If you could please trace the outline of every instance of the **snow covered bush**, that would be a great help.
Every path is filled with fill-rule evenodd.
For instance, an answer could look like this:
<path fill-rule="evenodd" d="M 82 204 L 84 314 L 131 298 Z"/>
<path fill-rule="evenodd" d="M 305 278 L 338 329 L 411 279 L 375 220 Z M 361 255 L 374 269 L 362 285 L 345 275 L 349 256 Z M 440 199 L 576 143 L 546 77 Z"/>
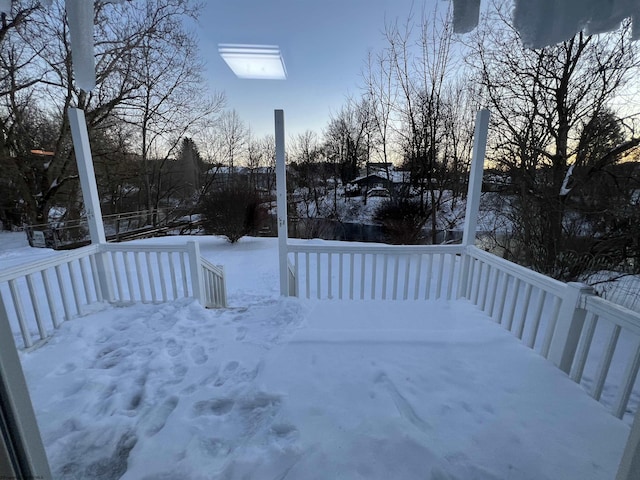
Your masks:
<path fill-rule="evenodd" d="M 230 243 L 235 243 L 242 237 L 246 235 L 256 235 L 267 219 L 267 213 L 258 196 L 244 181 L 231 181 L 225 185 L 208 193 L 202 200 L 203 225 L 206 233 L 225 236 Z"/>
<path fill-rule="evenodd" d="M 423 237 L 423 228 L 429 216 L 429 212 L 425 212 L 420 206 L 419 202 L 411 199 L 394 197 L 380 204 L 375 212 L 374 219 L 382 224 L 388 242 L 394 244 L 418 244 Z"/>

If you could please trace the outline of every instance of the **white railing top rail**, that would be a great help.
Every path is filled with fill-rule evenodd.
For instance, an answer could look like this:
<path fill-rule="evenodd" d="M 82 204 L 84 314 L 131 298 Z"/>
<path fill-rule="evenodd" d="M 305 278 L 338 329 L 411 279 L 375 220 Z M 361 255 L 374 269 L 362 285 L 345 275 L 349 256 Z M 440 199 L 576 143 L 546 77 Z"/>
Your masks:
<path fill-rule="evenodd" d="M 524 280 L 531 285 L 554 295 L 561 295 L 563 291 L 567 288 L 567 284 L 565 283 L 511 262 L 488 252 L 482 250 L 474 246 L 469 246 L 466 251 L 472 257 L 492 265 L 509 274 L 517 278 Z"/>
<path fill-rule="evenodd" d="M 109 243 L 101 245 L 101 251 L 120 252 L 129 252 L 133 253 L 138 252 L 187 252 L 189 243 L 177 244 L 132 244 L 125 242 L 120 243 Z"/>
<path fill-rule="evenodd" d="M 51 258 L 46 259 L 13 267 L 0 273 L 0 282 L 5 282 L 29 275 L 73 261 L 97 253 L 99 249 L 98 245 L 90 245 L 84 247 L 58 254 Z"/>
<path fill-rule="evenodd" d="M 346 245 L 325 244 L 327 245 L 315 245 L 288 243 L 287 248 L 290 253 L 342 253 L 346 254 L 355 253 L 388 254 L 422 254 L 426 253 L 433 254 L 460 254 L 464 252 L 464 245 L 391 245 L 369 244 L 356 244 L 344 242 Z"/>
<path fill-rule="evenodd" d="M 631 310 L 610 301 L 594 295 L 583 295 L 581 301 L 581 307 L 588 311 L 613 323 L 631 332 L 636 335 L 640 336 L 640 313 Z"/>
<path fill-rule="evenodd" d="M 220 276 L 224 276 L 224 271 L 222 267 L 217 265 L 215 265 L 203 258 L 201 258 L 200 261 L 202 266 L 206 269 L 211 271 Z"/>

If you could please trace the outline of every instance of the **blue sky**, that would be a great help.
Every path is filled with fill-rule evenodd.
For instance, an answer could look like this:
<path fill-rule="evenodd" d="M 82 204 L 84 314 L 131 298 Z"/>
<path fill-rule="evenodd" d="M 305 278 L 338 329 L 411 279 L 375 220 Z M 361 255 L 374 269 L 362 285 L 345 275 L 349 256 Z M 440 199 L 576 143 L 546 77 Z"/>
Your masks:
<path fill-rule="evenodd" d="M 321 133 L 329 118 L 330 113 L 339 111 L 348 94 L 357 95 L 362 70 L 369 50 L 377 50 L 384 46 L 383 34 L 385 21 L 405 20 L 413 4 L 417 14 L 421 13 L 423 2 L 418 0 L 272 0 L 207 1 L 199 22 L 201 53 L 206 63 L 208 81 L 212 89 L 226 92 L 228 108 L 234 108 L 258 137 L 273 132 L 273 109 L 284 108 L 287 134 L 295 134 L 309 129 Z M 288 76 L 286 81 L 237 79 L 218 54 L 217 47 L 219 43 L 258 44 L 279 45 L 286 65 Z M 447 8 L 447 0 L 424 0 L 429 11 L 437 1 L 440 7 Z"/>

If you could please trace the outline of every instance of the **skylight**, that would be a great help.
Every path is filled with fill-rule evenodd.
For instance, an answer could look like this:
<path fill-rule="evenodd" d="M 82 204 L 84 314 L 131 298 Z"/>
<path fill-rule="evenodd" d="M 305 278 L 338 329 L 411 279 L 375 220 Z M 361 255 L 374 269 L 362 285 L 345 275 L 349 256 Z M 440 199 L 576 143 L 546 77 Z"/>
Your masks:
<path fill-rule="evenodd" d="M 266 45 L 250 45 L 228 44 L 220 44 L 218 49 L 221 56 L 226 63 L 238 78 L 247 79 L 263 79 L 282 80 L 286 79 L 286 68 L 278 46 Z"/>

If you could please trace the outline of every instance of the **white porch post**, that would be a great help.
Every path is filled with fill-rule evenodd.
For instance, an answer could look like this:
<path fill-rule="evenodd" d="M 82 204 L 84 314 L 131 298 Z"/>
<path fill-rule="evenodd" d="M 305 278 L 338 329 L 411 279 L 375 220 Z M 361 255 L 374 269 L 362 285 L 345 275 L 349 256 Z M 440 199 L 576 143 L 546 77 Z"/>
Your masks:
<path fill-rule="evenodd" d="M 81 109 L 69 108 L 69 116 L 74 147 L 84 201 L 84 206 L 91 237 L 91 243 L 106 243 L 106 240 L 102 218 L 99 195 L 96 182 L 84 112 Z"/>
<path fill-rule="evenodd" d="M 69 108 L 69 117 L 75 153 L 83 196 L 85 213 L 89 227 L 92 244 L 106 244 L 106 238 L 103 223 L 99 196 L 96 181 L 85 117 L 84 113 L 81 109 Z M 110 302 L 114 299 L 110 268 L 106 253 L 100 251 L 96 256 L 96 260 L 102 296 L 105 300 Z"/>
<path fill-rule="evenodd" d="M 274 110 L 275 124 L 276 169 L 277 207 L 277 215 L 278 237 L 279 259 L 280 293 L 283 296 L 289 296 L 289 277 L 287 251 L 288 232 L 287 209 L 286 178 L 285 153 L 284 136 L 284 114 L 283 110 Z"/>
<path fill-rule="evenodd" d="M 474 135 L 474 141 L 468 188 L 466 209 L 462 243 L 465 248 L 475 245 L 477 222 L 479 210 L 484 164 L 490 114 L 490 110 L 484 109 L 477 112 Z M 467 277 L 469 270 L 469 256 L 463 255 L 458 287 L 458 297 L 462 297 L 466 296 Z"/>
<path fill-rule="evenodd" d="M 634 421 L 627 442 L 619 467 L 616 478 L 616 480 L 637 480 L 640 476 L 640 409 L 638 409 L 635 415 Z"/>
<path fill-rule="evenodd" d="M 0 294 L 0 402 L 4 407 L 4 413 L 10 423 L 0 422 L 0 478 L 37 478 L 48 479 L 52 478 L 44 448 L 20 361 L 9 322 L 5 304 Z"/>
<path fill-rule="evenodd" d="M 582 300 L 584 295 L 593 295 L 593 288 L 577 282 L 571 282 L 567 284 L 566 289 L 562 297 L 562 303 L 558 314 L 558 318 L 549 350 L 548 359 L 564 372 L 568 374 L 570 373 L 586 317 L 586 310 L 583 309 Z"/>

